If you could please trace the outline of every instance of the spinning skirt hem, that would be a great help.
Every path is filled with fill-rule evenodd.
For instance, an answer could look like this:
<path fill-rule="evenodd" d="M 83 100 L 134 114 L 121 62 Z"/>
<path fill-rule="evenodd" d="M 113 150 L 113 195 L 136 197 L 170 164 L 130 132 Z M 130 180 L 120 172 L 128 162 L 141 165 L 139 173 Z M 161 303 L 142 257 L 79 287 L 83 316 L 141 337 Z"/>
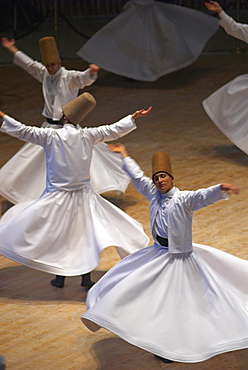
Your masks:
<path fill-rule="evenodd" d="M 204 361 L 219 354 L 226 352 L 243 349 L 247 348 L 248 344 L 248 337 L 236 341 L 220 344 L 213 348 L 209 347 L 208 349 L 204 351 L 200 354 L 175 354 L 175 353 L 166 351 L 166 349 L 145 341 L 141 338 L 131 336 L 126 332 L 117 327 L 116 323 L 112 322 L 110 319 L 100 315 L 99 313 L 95 313 L 91 310 L 90 314 L 86 313 L 82 316 L 82 320 L 85 325 L 90 329 L 90 324 L 87 325 L 87 320 L 91 321 L 99 326 L 99 330 L 102 327 L 112 332 L 123 339 L 131 344 L 154 354 L 168 359 L 173 361 L 189 363 L 195 363 Z"/>
<path fill-rule="evenodd" d="M 10 251 L 6 250 L 7 249 L 0 248 L 0 253 L 5 257 L 18 263 L 28 267 L 31 268 L 44 272 L 57 275 L 66 276 L 79 276 L 83 274 L 85 274 L 94 270 L 98 265 L 100 261 L 100 257 L 98 263 L 96 263 L 92 264 L 87 267 L 85 267 L 85 265 L 83 270 L 78 269 L 74 270 L 64 270 L 42 263 L 31 260 L 15 254 Z M 106 248 L 108 247 L 107 245 Z"/>

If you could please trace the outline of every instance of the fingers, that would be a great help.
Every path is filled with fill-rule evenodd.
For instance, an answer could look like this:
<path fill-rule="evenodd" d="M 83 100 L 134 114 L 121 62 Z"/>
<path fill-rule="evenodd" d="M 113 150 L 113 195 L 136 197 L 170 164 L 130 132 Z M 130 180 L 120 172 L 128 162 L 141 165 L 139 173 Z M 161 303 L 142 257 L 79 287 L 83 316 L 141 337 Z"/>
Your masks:
<path fill-rule="evenodd" d="M 124 148 L 123 144 L 119 143 L 115 143 L 117 144 L 108 144 L 108 148 L 112 151 L 115 152 L 119 152 Z"/>
<path fill-rule="evenodd" d="M 136 118 L 140 116 L 144 116 L 150 113 L 150 112 L 152 108 L 152 106 L 150 106 L 147 110 L 143 109 L 142 109 L 138 111 L 136 111 L 135 116 L 136 114 Z"/>
<path fill-rule="evenodd" d="M 237 194 L 241 193 L 240 192 L 238 188 L 236 187 L 232 187 L 232 189 L 230 189 L 232 193 Z"/>
<path fill-rule="evenodd" d="M 221 186 L 221 188 L 222 190 L 227 192 L 228 193 L 238 194 L 240 193 L 239 189 L 235 186 L 227 183 L 223 183 Z"/>
<path fill-rule="evenodd" d="M 100 69 L 100 67 L 94 64 L 90 64 L 89 67 L 92 72 L 98 72 Z"/>
<path fill-rule="evenodd" d="M 5 37 L 3 37 L 2 39 L 1 37 L 1 42 L 3 46 L 7 46 L 12 45 L 16 42 L 15 41 L 14 39 L 9 39 Z"/>
<path fill-rule="evenodd" d="M 147 115 L 149 112 L 150 114 L 150 112 L 152 108 L 152 106 L 151 106 L 146 110 L 143 109 L 142 112 L 143 110 L 142 115 Z"/>

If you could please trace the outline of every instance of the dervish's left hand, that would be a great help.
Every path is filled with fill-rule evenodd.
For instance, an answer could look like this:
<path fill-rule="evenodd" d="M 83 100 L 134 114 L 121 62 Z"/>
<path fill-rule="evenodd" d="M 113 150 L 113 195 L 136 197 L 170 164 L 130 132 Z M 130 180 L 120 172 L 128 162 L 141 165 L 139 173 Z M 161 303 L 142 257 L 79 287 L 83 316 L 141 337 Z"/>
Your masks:
<path fill-rule="evenodd" d="M 117 144 L 108 144 L 108 147 L 110 151 L 121 154 L 122 158 L 128 157 L 129 155 L 126 148 L 123 144 L 119 143 L 115 143 Z"/>
<path fill-rule="evenodd" d="M 222 190 L 230 194 L 239 194 L 239 190 L 236 186 L 226 183 L 222 183 L 221 186 L 221 190 Z"/>
<path fill-rule="evenodd" d="M 132 114 L 132 118 L 135 119 L 137 119 L 139 117 L 143 117 L 150 113 L 150 112 L 152 108 L 152 106 L 150 106 L 147 110 L 143 109 L 139 110 Z"/>
<path fill-rule="evenodd" d="M 98 72 L 100 69 L 100 67 L 94 64 L 90 64 L 89 66 L 90 74 L 93 75 L 93 74 Z"/>

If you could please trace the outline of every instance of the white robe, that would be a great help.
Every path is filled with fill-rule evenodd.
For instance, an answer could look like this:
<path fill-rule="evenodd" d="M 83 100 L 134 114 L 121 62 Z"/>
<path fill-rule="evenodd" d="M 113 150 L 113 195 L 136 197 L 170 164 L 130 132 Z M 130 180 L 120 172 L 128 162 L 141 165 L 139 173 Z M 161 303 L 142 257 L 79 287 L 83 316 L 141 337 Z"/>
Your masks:
<path fill-rule="evenodd" d="M 237 77 L 217 90 L 203 101 L 203 107 L 210 118 L 215 124 L 229 139 L 233 143 L 244 152 L 248 155 L 248 108 L 247 104 L 248 98 L 248 73 Z M 225 30 L 229 34 L 247 43 L 248 43 L 248 25 L 236 22 L 223 11 L 219 14 L 221 19 L 219 23 Z"/>
<path fill-rule="evenodd" d="M 214 17 L 195 10 L 184 7 L 152 0 L 130 1 L 124 6 L 123 11 L 115 18 L 97 32 L 82 46 L 77 53 L 80 57 L 87 61 L 96 63 L 102 68 L 115 74 L 142 81 L 154 81 L 164 75 L 181 69 L 191 64 L 198 58 L 206 43 L 218 28 L 218 22 Z"/>
<path fill-rule="evenodd" d="M 121 257 L 147 246 L 149 239 L 144 232 L 142 226 L 128 215 L 101 197 L 91 188 L 89 172 L 93 146 L 104 140 L 114 140 L 125 135 L 136 127 L 130 115 L 114 124 L 92 128 L 76 128 L 70 124 L 66 124 L 62 129 L 41 128 L 26 126 L 5 115 L 1 130 L 20 139 L 39 145 L 44 149 L 46 156 L 47 176 L 46 189 L 43 195 L 36 201 L 20 203 L 7 211 L 0 220 L 0 253 L 6 257 L 29 267 L 57 275 L 72 276 L 84 274 L 94 269 L 99 263 L 101 251 L 106 247 L 115 246 Z"/>
<path fill-rule="evenodd" d="M 97 282 L 87 295 L 87 311 L 82 317 L 83 322 L 90 330 L 95 331 L 102 327 L 106 328 L 128 342 L 152 353 L 174 361 L 192 363 L 206 360 L 220 353 L 248 347 L 248 262 L 224 252 L 210 247 L 193 243 L 189 244 L 192 230 L 188 230 L 194 210 L 201 208 L 223 198 L 219 185 L 196 191 L 180 191 L 176 189 L 161 197 L 150 179 L 146 177 L 130 158 L 125 158 L 125 167 L 137 187 L 151 202 L 151 228 L 157 216 L 162 219 L 156 224 L 162 226 L 165 217 L 168 221 L 168 230 L 164 222 L 164 230 L 158 230 L 161 236 L 168 235 L 169 248 L 162 247 L 157 241 L 151 246 L 136 252 L 120 261 Z M 176 237 L 172 230 L 177 230 L 178 237 L 177 252 L 174 243 Z M 163 208 L 162 212 L 157 212 L 157 205 Z M 182 236 L 186 235 L 186 241 L 180 237 L 180 229 Z M 173 215 L 167 217 L 167 212 Z"/>
<path fill-rule="evenodd" d="M 223 10 L 219 15 L 220 18 L 219 23 L 224 29 L 226 32 L 228 34 L 247 43 L 248 43 L 248 25 L 246 24 L 241 23 L 237 22 L 226 13 Z"/>
<path fill-rule="evenodd" d="M 14 204 L 37 199 L 44 191 L 46 183 L 45 158 L 42 148 L 28 143 L 23 146 L 0 170 L 0 194 Z M 59 120 L 62 112 L 62 107 L 70 101 L 76 98 L 79 90 L 92 84 L 97 79 L 97 73 L 94 73 L 91 77 L 89 69 L 82 71 L 66 70 L 63 66 L 52 76 L 48 73 L 44 65 L 34 60 L 19 50 L 14 56 L 14 63 L 23 69 L 37 80 L 42 83 L 42 88 L 44 99 L 44 104 L 43 115 L 48 118 L 55 120 Z M 97 193 L 102 194 L 111 191 L 115 191 L 117 195 L 124 193 L 130 181 L 128 177 L 121 167 L 121 157 L 109 151 L 105 143 L 99 143 L 94 147 L 90 173 L 91 175 L 91 185 Z M 42 127 L 49 127 L 58 128 L 59 126 L 44 122 Z M 100 183 L 98 173 L 103 174 Z"/>

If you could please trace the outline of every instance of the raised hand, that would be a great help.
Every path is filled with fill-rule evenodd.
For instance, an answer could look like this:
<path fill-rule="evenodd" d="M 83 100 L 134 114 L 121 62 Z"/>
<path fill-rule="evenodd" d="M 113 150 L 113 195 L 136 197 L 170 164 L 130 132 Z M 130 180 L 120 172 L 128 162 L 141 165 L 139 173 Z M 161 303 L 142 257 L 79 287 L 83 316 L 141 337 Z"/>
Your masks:
<path fill-rule="evenodd" d="M 222 9 L 218 2 L 212 1 L 208 1 L 210 2 L 205 2 L 204 4 L 206 8 L 210 11 L 216 12 L 219 13 L 223 10 Z"/>
<path fill-rule="evenodd" d="M 125 146 L 124 145 L 120 143 L 115 143 L 117 144 L 108 144 L 108 147 L 110 151 L 115 152 L 121 154 L 122 158 L 124 158 L 128 156 L 128 153 Z"/>
<path fill-rule="evenodd" d="M 239 194 L 239 189 L 235 186 L 228 183 L 222 183 L 221 186 L 221 190 L 222 190 L 230 194 L 232 193 L 235 194 Z"/>
<path fill-rule="evenodd" d="M 150 113 L 150 112 L 152 108 L 152 106 L 150 106 L 147 110 L 143 109 L 139 110 L 132 114 L 132 118 L 135 119 L 139 117 L 143 117 Z"/>
<path fill-rule="evenodd" d="M 15 45 L 15 39 L 1 38 L 1 42 L 3 47 L 4 47 L 13 54 L 15 54 L 18 50 L 16 46 Z"/>
<path fill-rule="evenodd" d="M 89 67 L 90 73 L 91 75 L 99 71 L 100 69 L 100 67 L 94 64 L 90 64 Z"/>
<path fill-rule="evenodd" d="M 7 38 L 1 38 L 1 40 L 2 46 L 6 48 L 7 49 L 11 48 L 14 44 L 15 46 L 15 41 L 14 39 L 10 39 L 10 40 Z"/>

